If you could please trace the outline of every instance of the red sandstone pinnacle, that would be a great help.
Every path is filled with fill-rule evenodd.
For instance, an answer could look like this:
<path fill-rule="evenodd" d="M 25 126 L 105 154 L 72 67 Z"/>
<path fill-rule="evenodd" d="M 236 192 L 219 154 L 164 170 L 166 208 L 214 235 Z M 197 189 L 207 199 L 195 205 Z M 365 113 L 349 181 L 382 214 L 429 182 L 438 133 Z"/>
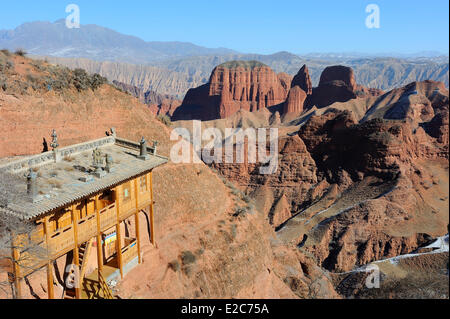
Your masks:
<path fill-rule="evenodd" d="M 218 66 L 213 72 L 210 81 L 210 86 L 209 95 L 213 96 L 217 95 L 221 96 L 220 113 L 221 118 L 228 117 L 240 109 L 244 109 L 248 111 L 255 111 L 284 102 L 287 94 L 286 90 L 282 85 L 277 75 L 273 70 L 266 66 L 259 66 L 249 69 L 239 66 L 235 68 L 229 68 L 225 66 Z"/>
<path fill-rule="evenodd" d="M 334 81 L 343 81 L 346 85 L 352 92 L 356 91 L 357 86 L 354 74 L 353 69 L 345 66 L 338 65 L 336 66 L 332 66 L 325 68 L 320 77 L 319 87 L 329 82 Z"/>
<path fill-rule="evenodd" d="M 308 95 L 312 94 L 312 84 L 308 69 L 306 65 L 303 65 L 302 67 L 297 74 L 296 74 L 291 83 L 291 87 L 298 86 Z"/>
<path fill-rule="evenodd" d="M 197 89 L 193 89 L 189 90 L 183 103 L 179 110 L 175 114 L 175 120 L 186 119 L 192 119 L 209 120 L 217 118 L 224 118 L 228 117 L 241 109 L 252 112 L 260 110 L 264 108 L 283 103 L 286 99 L 289 87 L 288 83 L 290 79 L 282 75 L 278 75 L 269 67 L 257 61 L 231 61 L 218 66 L 212 72 L 209 83 L 201 90 Z M 205 115 L 202 114 L 204 109 Z"/>
<path fill-rule="evenodd" d="M 293 78 L 292 76 L 286 73 L 282 72 L 281 72 L 277 75 L 280 81 L 282 86 L 285 90 L 287 92 L 288 92 L 291 86 L 291 85 Z"/>
<path fill-rule="evenodd" d="M 320 108 L 323 107 L 328 106 L 336 102 L 344 102 L 356 98 L 357 85 L 355 79 L 353 70 L 349 67 L 339 65 L 327 67 L 322 73 L 320 79 L 319 86 L 313 89 L 312 97 L 307 106 L 315 105 Z"/>
<path fill-rule="evenodd" d="M 312 100 L 312 104 L 320 108 L 328 106 L 336 102 L 346 102 L 357 97 L 355 93 L 346 85 L 344 81 L 338 80 L 334 80 L 332 81 L 323 83 L 318 87 L 313 89 Z"/>
<path fill-rule="evenodd" d="M 301 114 L 303 111 L 303 106 L 305 101 L 307 97 L 307 93 L 302 89 L 298 86 L 295 86 L 290 89 L 287 100 L 284 104 L 283 113 L 286 114 Z"/>

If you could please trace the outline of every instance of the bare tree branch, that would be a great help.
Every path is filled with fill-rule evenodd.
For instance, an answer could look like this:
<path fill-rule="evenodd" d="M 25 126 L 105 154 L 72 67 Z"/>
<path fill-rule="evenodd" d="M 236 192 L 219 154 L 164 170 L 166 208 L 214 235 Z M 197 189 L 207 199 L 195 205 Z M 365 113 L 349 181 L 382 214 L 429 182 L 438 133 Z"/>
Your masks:
<path fill-rule="evenodd" d="M 16 294 L 13 287 L 12 283 L 15 279 L 11 269 L 18 265 L 23 273 L 31 273 L 39 269 L 43 262 L 48 259 L 48 255 L 44 239 L 38 232 L 34 222 L 24 221 L 13 215 L 6 213 L 0 213 L 0 264 L 5 265 L 9 272 L 7 281 L 0 281 L 0 289 L 8 295 L 14 298 Z M 5 208 L 11 203 L 24 198 L 26 190 L 23 186 L 25 182 L 24 177 L 19 177 L 6 172 L 0 171 L 0 206 Z M 12 253 L 13 249 L 18 251 L 18 257 L 14 258 Z"/>

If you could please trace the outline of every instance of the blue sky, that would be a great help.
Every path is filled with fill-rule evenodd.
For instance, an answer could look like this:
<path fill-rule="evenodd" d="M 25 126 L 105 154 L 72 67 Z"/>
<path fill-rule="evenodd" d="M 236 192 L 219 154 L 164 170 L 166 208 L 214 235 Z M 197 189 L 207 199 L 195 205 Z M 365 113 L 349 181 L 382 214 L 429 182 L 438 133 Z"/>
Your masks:
<path fill-rule="evenodd" d="M 170 0 L 163 1 L 145 0 L 112 1 L 100 0 L 76 0 L 68 1 L 42 0 L 38 1 L 22 0 L 3 2 L 0 9 L 0 29 L 12 29 L 25 22 L 38 21 L 53 21 L 66 17 L 65 6 L 71 3 L 78 4 L 81 12 L 81 24 L 95 24 L 111 28 L 122 33 L 134 35 L 148 41 L 185 41 L 208 47 L 225 47 L 248 53 L 272 53 L 280 51 L 288 51 L 299 54 L 313 52 L 413 53 L 423 51 L 438 51 L 448 54 L 449 38 L 449 5 L 447 0 L 430 0 L 426 1 L 406 0 L 318 0 L 314 1 L 296 0 Z M 365 7 L 372 2 L 380 7 L 380 29 L 368 29 L 365 24 L 366 16 Z"/>

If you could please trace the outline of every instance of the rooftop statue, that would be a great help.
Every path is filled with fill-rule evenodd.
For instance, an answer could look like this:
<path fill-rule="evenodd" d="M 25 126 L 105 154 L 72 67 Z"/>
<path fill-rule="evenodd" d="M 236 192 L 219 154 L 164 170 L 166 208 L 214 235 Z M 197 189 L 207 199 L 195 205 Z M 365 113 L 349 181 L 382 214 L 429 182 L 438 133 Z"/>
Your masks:
<path fill-rule="evenodd" d="M 97 148 L 93 150 L 93 166 L 97 168 L 98 167 L 102 167 L 103 165 L 103 159 L 102 152 Z"/>
<path fill-rule="evenodd" d="M 102 152 L 97 148 L 93 150 L 93 155 L 92 153 L 93 159 L 93 165 L 95 168 L 94 175 L 100 178 L 106 175 L 105 174 L 105 173 L 102 168 L 103 168 L 104 158 Z"/>
<path fill-rule="evenodd" d="M 50 145 L 54 150 L 59 147 L 58 139 L 57 138 L 57 134 L 55 129 L 53 129 L 52 133 L 51 137 L 52 135 L 52 143 Z"/>

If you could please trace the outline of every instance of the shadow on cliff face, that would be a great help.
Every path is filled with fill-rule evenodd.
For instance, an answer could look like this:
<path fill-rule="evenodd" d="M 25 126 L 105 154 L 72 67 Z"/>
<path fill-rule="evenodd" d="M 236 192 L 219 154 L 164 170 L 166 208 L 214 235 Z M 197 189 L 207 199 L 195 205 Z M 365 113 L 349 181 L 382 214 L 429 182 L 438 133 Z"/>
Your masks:
<path fill-rule="evenodd" d="M 187 93 L 182 103 L 182 105 L 177 108 L 173 114 L 171 119 L 174 121 L 183 120 L 200 120 L 204 121 L 216 119 L 220 117 L 218 105 L 220 104 L 220 96 L 209 96 L 210 87 L 209 83 L 196 88 L 190 89 Z"/>
<path fill-rule="evenodd" d="M 331 109 L 321 116 L 314 116 L 300 129 L 299 134 L 317 164 L 318 170 L 322 172 L 330 183 L 338 183 L 343 170 L 349 173 L 353 180 L 360 180 L 363 175 L 373 175 L 385 180 L 392 180 L 398 177 L 400 167 L 395 163 L 390 163 L 387 159 L 391 149 L 401 147 L 401 137 L 399 133 L 399 124 L 389 123 L 380 119 L 375 119 L 358 125 L 350 112 Z"/>

